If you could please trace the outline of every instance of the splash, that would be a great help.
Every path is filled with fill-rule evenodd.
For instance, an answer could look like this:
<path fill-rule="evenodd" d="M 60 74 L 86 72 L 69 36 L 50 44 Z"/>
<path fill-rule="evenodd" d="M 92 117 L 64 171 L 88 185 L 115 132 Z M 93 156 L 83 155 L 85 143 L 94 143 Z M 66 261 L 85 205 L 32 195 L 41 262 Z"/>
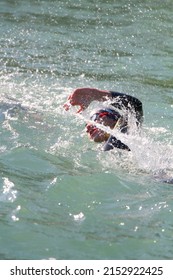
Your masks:
<path fill-rule="evenodd" d="M 171 143 L 171 138 L 167 138 L 169 133 L 171 135 L 165 128 L 161 127 L 150 127 L 144 126 L 139 130 L 137 130 L 135 122 L 131 116 L 129 134 L 123 134 L 117 130 L 113 130 L 100 124 L 94 122 L 89 119 L 89 114 L 85 112 L 85 113 L 77 115 L 79 119 L 86 123 L 88 122 L 92 123 L 107 133 L 111 134 L 124 143 L 130 148 L 131 152 L 124 151 L 115 149 L 111 151 L 104 153 L 100 153 L 101 148 L 100 143 L 98 146 L 98 152 L 97 156 L 102 162 L 104 167 L 108 168 L 113 167 L 114 169 L 125 168 L 128 172 L 133 173 L 143 173 L 150 174 L 156 179 L 166 182 L 171 183 L 173 180 L 172 178 L 173 174 L 173 146 Z"/>
<path fill-rule="evenodd" d="M 116 149 L 107 153 L 101 152 L 102 148 L 101 144 L 91 143 L 85 135 L 84 130 L 84 126 L 88 121 L 92 122 L 90 119 L 90 115 L 89 111 L 100 108 L 99 102 L 94 102 L 90 106 L 89 110 L 85 110 L 82 114 L 76 114 L 76 108 L 72 108 L 67 113 L 63 108 L 64 101 L 72 90 L 70 87 L 63 87 L 61 82 L 51 78 L 51 85 L 47 77 L 41 77 L 38 75 L 35 77 L 27 78 L 22 81 L 17 82 L 11 74 L 2 82 L 1 89 L 2 92 L 0 101 L 1 103 L 0 119 L 3 123 L 2 128 L 7 129 L 12 132 L 12 137 L 20 140 L 22 132 L 13 127 L 13 122 L 17 121 L 20 122 L 22 118 L 29 120 L 34 116 L 33 111 L 41 115 L 36 114 L 32 123 L 25 123 L 28 127 L 28 137 L 33 137 L 29 135 L 32 128 L 36 130 L 40 129 L 40 136 L 38 138 L 38 143 L 42 141 L 41 134 L 47 135 L 45 151 L 49 153 L 63 157 L 71 160 L 76 168 L 80 168 L 87 169 L 90 164 L 92 152 L 87 152 L 92 150 L 97 161 L 98 157 L 101 164 L 100 168 L 113 168 L 115 172 L 119 168 L 124 168 L 131 173 L 148 173 L 155 177 L 166 181 L 171 180 L 173 172 L 173 148 L 171 141 L 171 133 L 162 127 L 149 127 L 145 126 L 139 131 L 135 128 L 133 117 L 131 120 L 131 128 L 128 135 L 123 134 L 116 130 L 112 130 L 100 124 L 93 124 L 107 133 L 112 134 L 130 148 L 131 152 L 121 151 Z M 2 152 L 6 148 L 5 144 L 1 148 Z M 39 128 L 36 123 L 40 124 Z M 6 86 L 8 81 L 8 89 Z M 170 137 L 164 137 L 165 135 Z"/>
<path fill-rule="evenodd" d="M 5 201 L 14 202 L 16 200 L 17 196 L 17 190 L 14 189 L 15 186 L 13 182 L 8 179 L 8 178 L 5 177 L 1 179 L 5 180 L 4 181 L 3 186 L 3 190 L 1 192 L 0 197 L 0 201 Z"/>

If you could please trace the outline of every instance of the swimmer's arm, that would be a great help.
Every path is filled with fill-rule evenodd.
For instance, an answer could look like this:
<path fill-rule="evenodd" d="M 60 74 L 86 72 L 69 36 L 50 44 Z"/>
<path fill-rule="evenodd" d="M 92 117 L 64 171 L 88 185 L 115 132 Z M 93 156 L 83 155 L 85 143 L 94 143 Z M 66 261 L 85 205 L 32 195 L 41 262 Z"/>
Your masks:
<path fill-rule="evenodd" d="M 137 120 L 140 124 L 143 120 L 143 113 L 142 102 L 138 99 L 135 97 L 122 93 L 116 92 L 112 92 L 112 91 L 110 92 L 112 97 L 113 102 L 112 105 L 117 108 L 122 109 L 122 105 L 123 106 L 128 110 L 135 113 L 136 115 Z"/>
<path fill-rule="evenodd" d="M 84 110 L 89 106 L 92 101 L 102 101 L 113 100 L 113 104 L 112 105 L 120 109 L 122 109 L 122 105 L 123 106 L 127 109 L 135 111 L 137 120 L 140 122 L 142 121 L 143 113 L 142 107 L 142 103 L 136 98 L 126 94 L 122 93 L 109 91 L 105 90 L 101 90 L 94 88 L 76 88 L 71 95 L 70 94 L 67 101 L 64 105 L 65 110 L 69 110 L 71 105 L 72 106 L 79 106 L 79 110 L 77 111 L 78 113 Z"/>
<path fill-rule="evenodd" d="M 65 110 L 69 110 L 71 105 L 74 106 L 80 106 L 80 107 L 78 111 L 79 113 L 88 107 L 92 101 L 104 101 L 108 100 L 112 98 L 112 95 L 110 91 L 95 89 L 97 88 L 76 88 L 73 93 L 69 96 L 67 101 L 64 105 Z"/>
<path fill-rule="evenodd" d="M 130 149 L 127 145 L 123 143 L 115 137 L 112 135 L 111 135 L 105 144 L 103 148 L 104 151 L 108 151 L 113 149 L 116 148 L 124 150 L 130 151 Z"/>

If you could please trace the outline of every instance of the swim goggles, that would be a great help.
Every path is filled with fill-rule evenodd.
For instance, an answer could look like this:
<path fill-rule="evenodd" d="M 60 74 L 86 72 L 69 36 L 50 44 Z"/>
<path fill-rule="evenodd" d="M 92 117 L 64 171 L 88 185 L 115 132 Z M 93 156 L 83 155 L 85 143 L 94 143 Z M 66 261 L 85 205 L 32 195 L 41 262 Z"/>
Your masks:
<path fill-rule="evenodd" d="M 104 116 L 108 116 L 107 117 L 112 119 L 116 121 L 121 117 L 119 113 L 110 109 L 102 109 L 92 115 L 90 118 L 92 121 L 96 121 L 104 117 Z"/>

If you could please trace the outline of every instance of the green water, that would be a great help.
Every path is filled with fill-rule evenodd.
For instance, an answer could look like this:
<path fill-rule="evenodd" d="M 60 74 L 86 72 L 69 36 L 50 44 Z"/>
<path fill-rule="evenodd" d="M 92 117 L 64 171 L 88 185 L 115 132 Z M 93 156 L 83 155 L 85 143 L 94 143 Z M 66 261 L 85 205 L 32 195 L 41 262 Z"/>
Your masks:
<path fill-rule="evenodd" d="M 173 22 L 172 16 L 173 8 L 173 1 L 114 1 L 82 1 L 8 0 L 0 2 L 0 188 L 0 259 L 173 259 L 173 221 L 172 217 L 173 205 L 173 185 L 169 184 L 173 176 L 173 145 L 172 141 L 173 121 L 173 80 L 172 76 L 173 66 L 173 38 L 172 34 Z M 128 153 L 115 151 L 107 153 L 101 152 L 101 146 L 89 141 L 84 131 L 85 119 L 97 104 L 93 104 L 80 116 L 75 114 L 76 108 L 64 113 L 63 105 L 67 97 L 75 88 L 88 86 L 128 93 L 139 98 L 143 103 L 145 119 L 140 137 L 133 135 L 126 140 L 132 151 Z"/>

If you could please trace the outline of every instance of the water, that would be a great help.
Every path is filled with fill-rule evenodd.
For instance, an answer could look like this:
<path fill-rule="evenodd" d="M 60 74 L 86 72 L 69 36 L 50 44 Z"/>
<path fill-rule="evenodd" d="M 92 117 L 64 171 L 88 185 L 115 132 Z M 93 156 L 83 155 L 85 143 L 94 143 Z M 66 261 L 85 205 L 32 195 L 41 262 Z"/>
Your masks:
<path fill-rule="evenodd" d="M 49 1 L 41 0 L 5 1 L 1 0 L 0 5 L 0 128 L 0 220 L 1 227 L 0 242 L 0 259 L 172 259 L 173 255 L 172 243 L 173 239 L 172 230 L 173 192 L 173 146 L 172 139 L 173 121 L 172 74 L 173 57 L 172 16 L 173 8 L 172 1 L 123 1 L 83 1 Z M 145 117 L 141 135 L 131 135 L 123 140 L 131 147 L 132 153 L 114 151 L 107 153 L 102 152 L 100 145 L 90 142 L 84 132 L 85 121 L 94 107 L 98 106 L 97 102 L 92 104 L 80 117 L 76 113 L 77 107 L 65 113 L 62 106 L 74 88 L 87 86 L 126 92 L 139 98 L 143 103 Z"/>

